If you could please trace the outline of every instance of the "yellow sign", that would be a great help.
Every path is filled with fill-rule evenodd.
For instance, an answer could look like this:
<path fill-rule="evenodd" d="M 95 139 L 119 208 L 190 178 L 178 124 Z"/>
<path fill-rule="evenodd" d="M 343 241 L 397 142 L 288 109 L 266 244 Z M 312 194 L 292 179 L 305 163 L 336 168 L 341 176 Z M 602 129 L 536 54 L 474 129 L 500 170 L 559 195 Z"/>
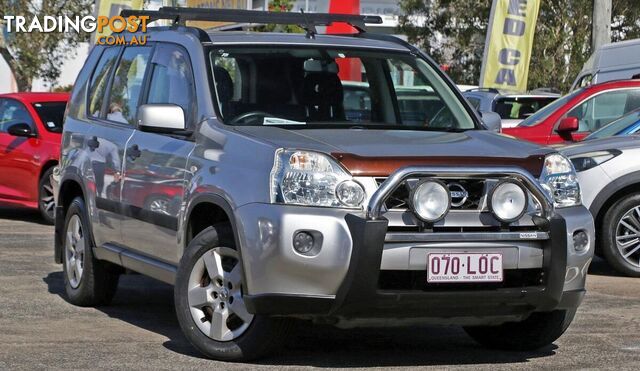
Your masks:
<path fill-rule="evenodd" d="M 481 87 L 523 92 L 527 91 L 527 82 L 535 29 L 539 10 L 540 0 L 494 0 L 489 23 L 480 81 Z"/>
<path fill-rule="evenodd" d="M 121 10 L 128 9 L 138 10 L 142 9 L 143 4 L 143 0 L 100 0 L 98 10 L 97 16 L 111 17 L 119 15 Z M 105 27 L 103 28 L 98 28 L 96 32 L 96 39 L 100 39 L 102 37 L 110 35 L 112 31 L 112 27 Z"/>

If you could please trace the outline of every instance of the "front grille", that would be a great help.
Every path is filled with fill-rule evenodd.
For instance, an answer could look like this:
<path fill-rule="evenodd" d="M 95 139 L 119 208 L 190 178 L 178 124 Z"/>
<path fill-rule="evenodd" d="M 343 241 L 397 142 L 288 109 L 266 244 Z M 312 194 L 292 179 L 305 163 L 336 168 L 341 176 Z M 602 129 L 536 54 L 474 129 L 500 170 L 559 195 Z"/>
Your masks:
<path fill-rule="evenodd" d="M 503 277 L 503 282 L 480 283 L 427 283 L 427 271 L 393 270 L 381 270 L 377 287 L 381 290 L 412 290 L 432 292 L 435 291 L 455 291 L 478 290 L 493 290 L 503 288 L 513 288 L 539 286 L 544 284 L 544 274 L 542 268 L 536 268 L 532 269 L 510 269 L 504 270 Z"/>
<path fill-rule="evenodd" d="M 452 210 L 481 210 L 483 206 L 484 196 L 487 191 L 487 180 L 483 179 L 441 179 L 448 187 L 452 196 Z M 409 201 L 411 190 L 420 179 L 408 179 L 401 184 L 388 198 L 385 203 L 386 210 L 405 210 L 409 208 Z M 380 186 L 386 179 L 384 178 L 376 178 L 377 185 Z"/>

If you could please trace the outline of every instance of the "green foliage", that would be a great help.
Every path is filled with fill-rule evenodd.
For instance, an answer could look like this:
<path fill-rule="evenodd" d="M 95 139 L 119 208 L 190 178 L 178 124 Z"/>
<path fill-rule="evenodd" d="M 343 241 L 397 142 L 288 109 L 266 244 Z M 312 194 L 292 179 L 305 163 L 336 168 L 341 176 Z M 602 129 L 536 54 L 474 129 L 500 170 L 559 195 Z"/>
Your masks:
<path fill-rule="evenodd" d="M 401 17 L 399 31 L 407 35 L 410 41 L 423 49 L 440 63 L 448 65 L 448 73 L 457 83 L 478 85 L 491 4 L 491 0 L 399 0 L 405 15 Z M 591 25 L 593 0 L 542 0 L 534 38 L 528 85 L 529 89 L 549 87 L 567 91 L 584 64 L 591 54 Z M 640 2 L 636 0 L 614 0 L 613 4 L 612 41 L 618 41 L 640 37 Z"/>
<path fill-rule="evenodd" d="M 303 33 L 304 31 L 301 27 L 294 25 L 282 25 L 270 24 L 261 26 L 255 28 L 255 31 L 264 32 L 274 32 L 297 33 Z M 290 12 L 293 8 L 295 1 L 293 0 L 270 0 L 268 7 L 269 12 Z"/>
<path fill-rule="evenodd" d="M 68 33 L 60 33 L 56 32 L 46 33 L 37 32 L 30 33 L 12 32 L 4 37 L 0 32 L 0 54 L 8 64 L 13 73 L 20 91 L 30 91 L 33 79 L 39 77 L 43 78 L 49 85 L 53 86 L 59 77 L 61 65 L 66 58 L 74 56 L 79 42 L 88 41 L 89 35 L 84 33 L 77 34 L 73 31 Z M 33 17 L 38 17 L 42 23 L 44 15 L 55 16 L 83 17 L 91 14 L 92 0 L 43 0 L 39 1 L 19 0 L 0 0 L 0 20 L 4 15 L 19 16 L 25 16 L 28 27 Z"/>

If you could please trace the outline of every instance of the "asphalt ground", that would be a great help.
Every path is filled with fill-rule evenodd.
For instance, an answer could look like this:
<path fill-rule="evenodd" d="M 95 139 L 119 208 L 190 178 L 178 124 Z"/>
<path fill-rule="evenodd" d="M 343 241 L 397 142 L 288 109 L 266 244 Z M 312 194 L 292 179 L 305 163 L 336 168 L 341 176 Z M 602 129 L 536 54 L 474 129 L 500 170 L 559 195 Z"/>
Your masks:
<path fill-rule="evenodd" d="M 513 369 L 640 369 L 640 280 L 617 276 L 601 259 L 594 261 L 588 281 L 588 292 L 574 322 L 565 335 L 548 348 L 533 352 L 506 352 L 487 350 L 474 343 L 460 328 L 452 326 L 390 329 L 368 329 L 342 330 L 321 326 L 300 326 L 280 353 L 252 364 L 221 363 L 202 358 L 189 344 L 179 329 L 172 302 L 172 287 L 139 275 L 129 275 L 121 279 L 118 292 L 111 306 L 98 308 L 80 308 L 67 303 L 64 298 L 62 267 L 53 262 L 53 228 L 40 223 L 37 213 L 0 208 L 0 370 L 27 369 L 167 369 L 202 368 L 231 370 L 238 369 L 364 368 L 383 367 L 391 369 L 442 368 Z"/>

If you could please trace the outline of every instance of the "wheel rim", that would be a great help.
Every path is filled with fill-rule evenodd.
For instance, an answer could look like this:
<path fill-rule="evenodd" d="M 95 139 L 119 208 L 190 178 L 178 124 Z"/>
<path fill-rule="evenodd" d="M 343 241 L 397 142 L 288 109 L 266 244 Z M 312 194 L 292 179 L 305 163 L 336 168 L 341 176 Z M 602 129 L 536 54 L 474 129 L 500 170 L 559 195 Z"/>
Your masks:
<path fill-rule="evenodd" d="M 626 262 L 636 268 L 640 268 L 640 206 L 636 206 L 625 213 L 618 223 L 616 233 L 616 243 L 619 253 Z"/>
<path fill-rule="evenodd" d="M 204 253 L 196 262 L 191 272 L 188 284 L 188 302 L 193 321 L 203 334 L 216 341 L 230 341 L 242 335 L 252 322 L 254 316 L 247 311 L 242 293 L 242 269 L 237 251 L 223 247 L 218 247 Z"/>
<path fill-rule="evenodd" d="M 46 179 L 43 183 L 41 187 L 40 194 L 40 202 L 42 210 L 51 218 L 55 217 L 54 216 L 55 202 L 54 198 L 53 189 L 50 179 Z"/>
<path fill-rule="evenodd" d="M 84 264 L 85 238 L 82 224 L 79 217 L 76 213 L 69 221 L 66 233 L 65 248 L 65 260 L 67 276 L 69 282 L 72 288 L 77 288 L 82 280 Z"/>

